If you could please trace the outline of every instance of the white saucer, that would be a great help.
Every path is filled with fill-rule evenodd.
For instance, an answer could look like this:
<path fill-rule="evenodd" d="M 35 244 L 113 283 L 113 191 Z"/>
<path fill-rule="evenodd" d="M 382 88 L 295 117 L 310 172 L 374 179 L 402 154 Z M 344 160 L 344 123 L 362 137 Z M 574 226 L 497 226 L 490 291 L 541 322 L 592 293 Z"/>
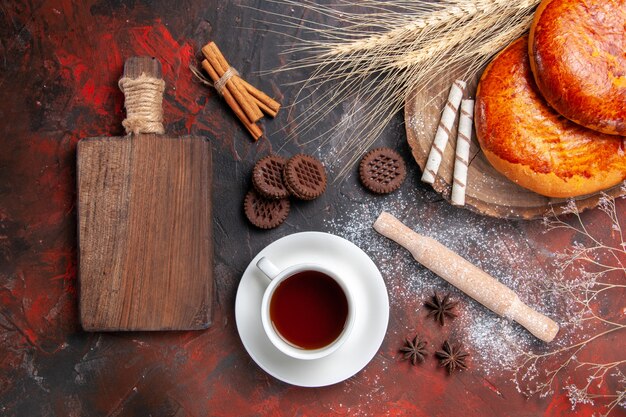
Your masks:
<path fill-rule="evenodd" d="M 268 373 L 278 379 L 291 384 L 306 387 L 317 387 L 335 384 L 354 375 L 367 365 L 374 356 L 382 343 L 387 329 L 389 314 L 389 303 L 386 287 L 378 268 L 362 250 L 347 240 L 331 234 L 316 232 L 301 232 L 284 237 L 267 246 L 249 264 L 241 279 L 236 298 L 236 322 L 240 337 L 246 349 L 255 362 Z M 261 319 L 261 303 L 264 291 L 269 281 L 255 266 L 261 256 L 266 256 L 277 266 L 282 269 L 294 264 L 306 262 L 323 264 L 332 263 L 332 267 L 352 286 L 358 312 L 351 336 L 337 351 L 323 358 L 311 360 L 298 360 L 284 354 L 274 347 L 263 330 Z"/>

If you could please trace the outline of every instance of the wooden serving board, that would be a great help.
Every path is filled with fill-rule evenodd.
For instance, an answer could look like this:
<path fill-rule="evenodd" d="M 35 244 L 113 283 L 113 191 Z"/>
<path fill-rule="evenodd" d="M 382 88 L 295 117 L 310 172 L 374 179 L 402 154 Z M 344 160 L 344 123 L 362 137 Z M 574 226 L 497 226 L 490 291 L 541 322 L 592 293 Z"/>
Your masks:
<path fill-rule="evenodd" d="M 212 266 L 211 186 L 212 174 L 211 148 L 209 142 L 202 138 L 149 134 L 135 134 L 122 137 L 101 137 L 85 139 L 78 143 L 77 168 L 80 301 L 80 317 L 83 328 L 88 331 L 117 330 L 185 330 L 207 328 L 211 323 Z M 160 64 L 155 60 L 145 57 L 128 59 L 124 74 L 156 73 L 160 78 Z"/>
<path fill-rule="evenodd" d="M 493 168 L 484 156 L 473 131 L 469 164 L 465 207 L 481 214 L 502 218 L 537 219 L 554 212 L 559 215 L 565 211 L 568 200 L 545 197 L 524 188 L 509 180 Z M 405 121 L 407 137 L 414 158 L 422 170 L 425 166 L 443 107 L 451 84 L 457 76 L 443 77 L 431 85 L 421 90 L 416 89 L 405 103 Z M 446 147 L 440 169 L 433 187 L 445 200 L 450 201 L 455 153 L 454 142 L 450 141 Z M 574 198 L 580 211 L 597 206 L 601 193 Z M 615 197 L 626 195 L 626 191 L 623 186 L 619 185 L 604 192 L 609 195 Z M 474 98 L 479 77 L 469 81 L 466 97 Z M 456 125 L 452 135 L 456 139 Z"/>

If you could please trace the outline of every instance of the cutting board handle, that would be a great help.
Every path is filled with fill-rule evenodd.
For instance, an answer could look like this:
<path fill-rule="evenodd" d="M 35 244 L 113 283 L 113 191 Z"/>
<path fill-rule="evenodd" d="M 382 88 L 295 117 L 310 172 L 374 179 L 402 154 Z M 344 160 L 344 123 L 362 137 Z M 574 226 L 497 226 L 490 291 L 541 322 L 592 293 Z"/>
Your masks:
<path fill-rule="evenodd" d="M 124 68 L 124 73 L 118 84 L 125 96 L 126 119 L 122 122 L 127 134 L 164 134 L 162 102 L 165 83 L 162 77 L 162 69 L 160 61 L 154 57 L 144 56 L 135 56 L 127 59 Z"/>

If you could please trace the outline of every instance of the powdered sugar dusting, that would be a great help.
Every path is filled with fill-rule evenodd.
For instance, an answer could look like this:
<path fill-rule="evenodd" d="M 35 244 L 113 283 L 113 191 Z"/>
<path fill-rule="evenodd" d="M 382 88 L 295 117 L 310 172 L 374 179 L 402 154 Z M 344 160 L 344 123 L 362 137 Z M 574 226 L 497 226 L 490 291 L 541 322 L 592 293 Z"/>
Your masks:
<path fill-rule="evenodd" d="M 472 351 L 472 367 L 487 375 L 499 372 L 514 365 L 520 351 L 543 345 L 521 326 L 497 315 L 471 299 L 416 262 L 408 251 L 376 232 L 371 226 L 382 211 L 388 211 L 416 232 L 433 238 L 481 268 L 515 291 L 523 302 L 552 318 L 556 309 L 555 301 L 542 296 L 535 286 L 549 273 L 536 258 L 534 248 L 525 238 L 518 222 L 494 219 L 475 215 L 466 211 L 451 207 L 444 202 L 432 202 L 427 199 L 433 196 L 415 188 L 403 187 L 391 195 L 370 199 L 357 210 L 341 211 L 340 207 L 336 208 L 338 214 L 326 221 L 328 231 L 348 239 L 364 250 L 374 261 L 379 268 L 386 282 L 390 299 L 391 308 L 401 309 L 410 304 L 422 308 L 422 302 L 435 291 L 450 291 L 455 298 L 461 301 L 457 309 L 458 316 L 452 323 L 454 337 Z M 406 323 L 407 329 L 415 327 L 420 318 L 416 317 L 411 323 Z"/>

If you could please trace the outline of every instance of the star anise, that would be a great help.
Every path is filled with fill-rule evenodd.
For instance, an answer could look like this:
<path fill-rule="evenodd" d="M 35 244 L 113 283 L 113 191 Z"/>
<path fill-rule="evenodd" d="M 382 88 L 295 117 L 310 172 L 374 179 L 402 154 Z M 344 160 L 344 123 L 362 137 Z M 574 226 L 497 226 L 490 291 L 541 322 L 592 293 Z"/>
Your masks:
<path fill-rule="evenodd" d="M 450 294 L 446 293 L 442 298 L 436 291 L 431 299 L 425 302 L 425 306 L 432 310 L 428 313 L 428 317 L 433 316 L 440 324 L 442 327 L 445 323 L 445 317 L 453 318 L 457 316 L 452 310 L 458 303 L 458 301 L 451 301 L 449 298 Z"/>
<path fill-rule="evenodd" d="M 439 366 L 446 367 L 449 374 L 458 369 L 467 369 L 467 366 L 465 362 L 466 357 L 470 355 L 462 351 L 462 347 L 459 345 L 451 345 L 447 340 L 443 342 L 442 350 L 436 352 L 435 354 L 439 359 Z"/>
<path fill-rule="evenodd" d="M 427 355 L 427 351 L 425 347 L 427 343 L 416 335 L 413 340 L 405 339 L 405 346 L 400 349 L 400 352 L 403 353 L 403 359 L 411 361 L 412 365 L 417 365 L 418 362 L 422 363 Z"/>

